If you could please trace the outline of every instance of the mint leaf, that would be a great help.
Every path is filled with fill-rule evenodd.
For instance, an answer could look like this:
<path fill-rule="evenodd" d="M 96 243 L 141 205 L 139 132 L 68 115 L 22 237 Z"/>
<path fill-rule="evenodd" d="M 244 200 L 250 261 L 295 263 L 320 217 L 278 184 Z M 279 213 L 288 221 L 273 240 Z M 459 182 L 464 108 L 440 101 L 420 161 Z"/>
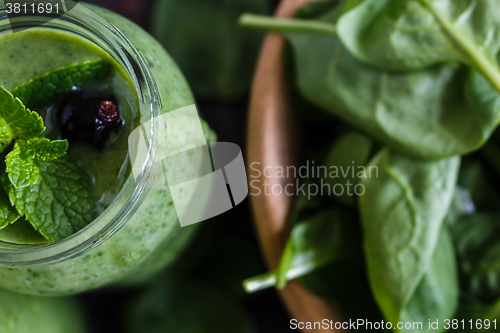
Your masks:
<path fill-rule="evenodd" d="M 25 104 L 33 108 L 45 106 L 49 105 L 55 101 L 60 95 L 69 91 L 74 87 L 80 87 L 94 80 L 98 80 L 104 78 L 108 73 L 111 67 L 109 63 L 102 60 L 95 60 L 72 65 L 54 70 L 35 78 L 24 84 L 20 85 L 13 90 L 13 95 L 17 97 Z"/>
<path fill-rule="evenodd" d="M 0 153 L 2 152 L 8 147 L 12 140 L 14 135 L 11 130 L 7 123 L 4 119 L 0 117 Z"/>
<path fill-rule="evenodd" d="M 0 189 L 0 229 L 2 229 L 10 224 L 14 223 L 20 216 L 14 207 L 12 207 L 7 196 L 4 191 Z"/>
<path fill-rule="evenodd" d="M 21 157 L 26 158 L 34 154 L 35 158 L 41 161 L 51 161 L 56 159 L 65 155 L 68 148 L 68 140 L 55 140 L 51 141 L 46 138 L 38 138 L 27 141 L 21 139 L 15 142 L 17 145 L 21 147 Z"/>
<path fill-rule="evenodd" d="M 0 117 L 3 118 L 3 122 L 0 122 L 0 126 L 6 126 L 9 128 L 4 128 L 0 133 L 5 133 L 3 144 L 0 148 L 0 152 L 6 148 L 14 136 L 18 136 L 23 139 L 30 139 L 40 135 L 46 130 L 42 118 L 36 112 L 26 109 L 22 102 L 14 97 L 11 93 L 4 88 L 0 86 Z M 10 139 L 8 139 L 7 130 L 10 129 Z"/>
<path fill-rule="evenodd" d="M 94 205 L 95 201 L 91 190 L 92 186 L 84 174 L 66 155 L 51 161 L 39 161 L 38 164 L 40 177 L 35 183 L 18 189 L 10 182 L 8 177 L 2 177 L 0 180 L 4 189 L 7 193 L 10 201 L 16 208 L 19 213 L 25 215 L 27 219 L 42 236 L 51 241 L 58 241 L 73 234 L 87 226 L 95 217 Z"/>
<path fill-rule="evenodd" d="M 40 170 L 36 162 L 54 160 L 65 155 L 68 148 L 68 142 L 65 140 L 59 140 L 51 141 L 45 138 L 38 138 L 27 141 L 21 139 L 17 140 L 12 151 L 8 153 L 5 160 L 6 164 L 6 169 L 10 182 L 17 188 L 24 187 L 34 183 L 40 178 Z"/>

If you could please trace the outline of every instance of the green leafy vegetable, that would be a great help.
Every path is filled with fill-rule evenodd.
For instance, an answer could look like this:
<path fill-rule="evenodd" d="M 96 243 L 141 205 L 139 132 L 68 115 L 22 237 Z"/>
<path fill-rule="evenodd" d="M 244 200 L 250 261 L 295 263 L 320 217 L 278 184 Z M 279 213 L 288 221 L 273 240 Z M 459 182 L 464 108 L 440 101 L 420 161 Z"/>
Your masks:
<path fill-rule="evenodd" d="M 350 55 L 336 35 L 335 23 L 337 8 L 317 20 L 275 19 L 252 15 L 244 15 L 240 20 L 243 25 L 274 31 L 283 34 L 292 44 L 296 58 L 297 83 L 302 94 L 313 103 L 338 116 L 394 149 L 414 157 L 428 159 L 436 159 L 464 154 L 480 148 L 492 134 L 500 119 L 500 101 L 489 84 L 472 70 L 464 66 L 448 65 L 433 66 L 424 70 L 408 73 L 384 72 L 363 64 Z"/>
<path fill-rule="evenodd" d="M 18 86 L 11 93 L 18 98 L 26 105 L 33 108 L 47 106 L 56 101 L 60 95 L 69 91 L 74 87 L 81 87 L 89 83 L 94 80 L 99 80 L 106 76 L 109 72 L 111 66 L 108 62 L 101 60 L 94 60 L 72 65 L 54 70 L 35 78 L 24 84 Z"/>
<path fill-rule="evenodd" d="M 356 202 L 356 196 L 354 192 L 354 187 L 359 183 L 360 170 L 368 161 L 372 146 L 371 140 L 364 136 L 354 132 L 352 132 L 345 135 L 336 142 L 329 153 L 324 164 L 330 173 L 330 168 L 335 167 L 339 170 L 339 177 L 326 177 L 325 181 L 334 189 L 338 186 L 343 189 L 342 194 L 338 196 L 334 194 L 336 190 L 331 190 L 332 198 L 342 204 L 354 206 Z"/>
<path fill-rule="evenodd" d="M 457 177 L 460 161 L 457 157 L 432 162 L 428 162 L 412 159 L 400 154 L 385 149 L 374 158 L 370 165 L 378 168 L 379 176 L 363 179 L 361 183 L 365 185 L 365 193 L 359 200 L 365 236 L 365 248 L 370 281 L 374 295 L 386 319 L 394 323 L 406 317 L 419 317 L 424 309 L 413 309 L 412 299 L 420 296 L 416 288 L 431 288 L 428 283 L 437 283 L 431 276 L 436 273 L 441 277 L 442 273 L 429 272 L 444 219 L 452 198 Z M 434 309 L 437 316 L 453 315 L 454 305 L 450 302 L 449 306 Z M 442 294 L 431 294 L 426 297 L 442 297 Z M 431 299 L 430 303 L 439 301 Z"/>
<path fill-rule="evenodd" d="M 337 23 L 338 35 L 351 54 L 362 61 L 379 68 L 399 71 L 423 69 L 439 63 L 454 61 L 459 61 L 473 68 L 483 75 L 499 93 L 500 91 L 500 69 L 497 62 L 497 56 L 500 49 L 500 3 L 494 0 L 348 0 L 346 6 L 346 10 Z"/>
<path fill-rule="evenodd" d="M 45 138 L 38 138 L 27 141 L 21 139 L 17 140 L 12 151 L 7 154 L 6 159 L 6 171 L 12 184 L 17 188 L 24 187 L 34 183 L 40 178 L 40 170 L 37 163 L 45 161 L 51 161 L 56 159 L 65 155 L 68 148 L 68 142 L 64 140 L 51 141 Z"/>
<path fill-rule="evenodd" d="M 51 241 L 57 241 L 73 234 L 87 226 L 95 217 L 93 192 L 85 174 L 66 156 L 50 161 L 37 161 L 40 178 L 34 183 L 17 189 L 4 174 L 1 179 L 3 187 L 9 197 L 11 204 L 15 206 L 19 213 L 25 215 L 27 219 L 40 234 Z"/>
<path fill-rule="evenodd" d="M 247 11 L 262 14 L 269 13 L 268 2 L 264 0 L 158 0 L 154 9 L 152 29 L 153 34 L 168 51 L 179 65 L 196 95 L 206 99 L 216 99 L 224 101 L 232 101 L 240 99 L 247 94 L 253 74 L 253 70 L 263 36 L 262 33 L 240 28 L 237 23 L 239 15 Z"/>
<path fill-rule="evenodd" d="M 458 306 L 459 292 L 454 249 L 452 240 L 448 230 L 446 228 L 441 230 L 433 257 L 431 259 L 428 269 L 405 307 L 401 309 L 399 320 L 402 322 L 408 322 L 412 323 L 417 322 L 423 323 L 422 328 L 403 329 L 400 331 L 407 332 L 445 332 L 444 321 L 453 317 Z M 439 330 L 432 329 L 428 327 L 429 319 L 432 323 L 438 320 L 439 324 Z M 392 320 L 396 321 L 397 317 Z"/>

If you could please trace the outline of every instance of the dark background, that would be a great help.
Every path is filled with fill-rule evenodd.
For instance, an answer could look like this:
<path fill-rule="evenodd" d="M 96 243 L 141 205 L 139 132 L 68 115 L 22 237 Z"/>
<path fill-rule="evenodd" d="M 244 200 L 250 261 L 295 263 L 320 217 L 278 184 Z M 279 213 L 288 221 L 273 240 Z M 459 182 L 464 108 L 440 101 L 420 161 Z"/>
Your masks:
<path fill-rule="evenodd" d="M 124 308 L 135 296 L 137 290 L 122 290 L 118 291 L 102 290 L 88 293 L 78 296 L 84 308 L 90 333 L 121 333 L 125 331 L 122 316 Z M 236 104 L 224 104 L 197 100 L 198 108 L 203 117 L 217 133 L 219 141 L 233 142 L 237 144 L 244 150 L 245 144 L 247 101 Z M 289 327 L 289 319 L 275 291 L 268 290 L 253 295 L 249 295 L 242 300 L 242 305 L 248 312 L 254 322 L 258 332 L 265 333 L 279 333 L 292 331 Z M 256 248 L 258 247 L 252 224 L 248 198 L 234 209 L 211 221 L 205 222 L 209 228 L 222 235 L 235 235 L 246 240 Z M 86 1 L 114 11 L 128 18 L 149 31 L 152 0 L 86 0 Z M 277 1 L 270 0 L 272 7 L 276 7 Z"/>

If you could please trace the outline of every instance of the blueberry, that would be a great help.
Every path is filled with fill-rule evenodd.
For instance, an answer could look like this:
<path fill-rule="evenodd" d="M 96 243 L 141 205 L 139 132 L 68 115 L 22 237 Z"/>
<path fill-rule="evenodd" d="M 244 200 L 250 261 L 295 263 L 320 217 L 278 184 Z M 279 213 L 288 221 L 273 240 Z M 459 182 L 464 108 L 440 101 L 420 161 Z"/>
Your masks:
<path fill-rule="evenodd" d="M 57 114 L 57 123 L 63 139 L 67 139 L 69 143 L 85 142 L 90 144 L 101 150 L 107 146 L 111 138 L 117 135 L 123 126 L 123 121 L 120 117 L 119 107 L 115 97 L 113 96 L 90 97 L 80 91 L 73 91 L 60 103 Z"/>

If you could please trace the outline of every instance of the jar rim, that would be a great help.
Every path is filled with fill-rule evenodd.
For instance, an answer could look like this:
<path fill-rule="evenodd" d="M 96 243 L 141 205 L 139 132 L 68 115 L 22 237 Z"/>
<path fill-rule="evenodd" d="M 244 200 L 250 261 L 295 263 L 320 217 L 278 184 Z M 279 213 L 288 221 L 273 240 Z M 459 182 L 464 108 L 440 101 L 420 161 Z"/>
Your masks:
<path fill-rule="evenodd" d="M 78 232 L 57 242 L 38 245 L 16 244 L 0 241 L 0 266 L 6 266 L 27 267 L 52 264 L 74 258 L 84 254 L 111 238 L 115 233 L 123 227 L 143 202 L 146 196 L 158 140 L 157 122 L 153 121 L 160 113 L 161 107 L 161 101 L 155 81 L 148 65 L 144 58 L 127 37 L 116 27 L 98 14 L 78 3 L 69 11 L 58 17 L 45 13 L 17 14 L 15 20 L 16 28 L 20 28 L 38 26 L 42 23 L 41 27 L 63 30 L 80 35 L 100 47 L 112 57 L 122 68 L 131 79 L 139 99 L 139 111 L 143 120 L 150 124 L 144 130 L 150 133 L 148 141 L 148 151 L 146 159 L 143 163 L 141 175 L 135 179 L 135 187 L 131 195 L 121 207 L 124 184 L 120 192 L 108 208 L 86 227 Z M 0 31 L 12 29 L 12 25 L 7 14 L 5 5 L 0 2 Z M 9 22 L 2 25 L 2 21 Z"/>

